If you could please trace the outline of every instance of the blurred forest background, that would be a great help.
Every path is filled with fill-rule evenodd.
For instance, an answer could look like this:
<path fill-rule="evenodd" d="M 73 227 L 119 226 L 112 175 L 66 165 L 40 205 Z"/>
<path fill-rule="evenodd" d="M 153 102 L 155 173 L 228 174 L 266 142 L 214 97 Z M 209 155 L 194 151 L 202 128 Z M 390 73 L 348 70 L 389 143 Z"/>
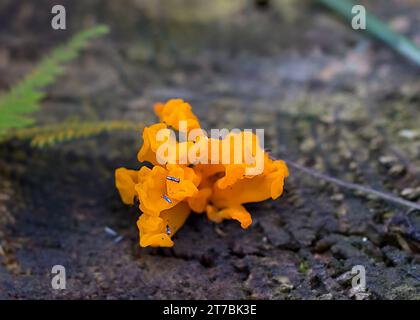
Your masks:
<path fill-rule="evenodd" d="M 33 126 L 86 123 L 104 125 L 101 130 L 90 129 L 89 135 L 104 131 L 99 136 L 63 143 L 32 143 L 21 134 L 0 143 L 0 298 L 48 298 L 231 299 L 420 299 L 420 211 L 386 201 L 373 195 L 350 191 L 292 169 L 283 196 L 278 200 L 250 206 L 255 224 L 245 232 L 233 221 L 214 226 L 204 216 L 193 215 L 176 237 L 176 246 L 171 249 L 139 249 L 136 224 L 139 212 L 121 205 L 113 180 L 114 169 L 120 166 L 137 166 L 135 155 L 141 143 L 140 132 L 135 126 L 154 122 L 153 103 L 178 96 L 190 102 L 205 128 L 265 128 L 267 146 L 273 154 L 346 181 L 366 186 L 415 202 L 420 200 L 420 67 L 363 33 L 353 31 L 349 23 L 315 0 L 152 1 L 136 0 L 46 1 L 0 0 L 0 94 L 8 92 L 54 49 L 82 30 L 100 24 L 109 26 L 109 34 L 90 41 L 79 57 L 67 64 L 59 78 L 48 86 L 38 110 L 33 116 Z M 420 44 L 420 0 L 365 0 L 359 2 L 390 25 L 393 30 Z M 351 270 L 354 265 L 364 265 L 367 273 L 367 292 L 355 292 L 351 287 Z M 66 266 L 68 279 L 66 291 L 51 289 L 51 267 L 57 264 Z M 52 30 L 51 7 L 61 3 L 67 10 L 67 30 Z M 108 227 L 121 236 L 118 242 L 104 230 Z"/>

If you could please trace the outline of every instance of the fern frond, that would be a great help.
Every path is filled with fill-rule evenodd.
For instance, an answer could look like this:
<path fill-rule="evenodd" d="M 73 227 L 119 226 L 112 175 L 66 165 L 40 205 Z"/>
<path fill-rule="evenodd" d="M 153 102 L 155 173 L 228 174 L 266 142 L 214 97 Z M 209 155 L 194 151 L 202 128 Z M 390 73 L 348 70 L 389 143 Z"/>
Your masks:
<path fill-rule="evenodd" d="M 16 129 L 9 131 L 7 135 L 4 136 L 4 140 L 16 139 L 23 140 L 30 140 L 32 146 L 37 148 L 50 147 L 67 141 L 95 136 L 104 132 L 141 130 L 143 128 L 143 124 L 137 122 L 131 121 L 116 120 L 116 121 L 79 122 L 75 121 L 66 121 L 62 123 L 29 128 Z"/>
<path fill-rule="evenodd" d="M 101 25 L 81 32 L 72 37 L 68 43 L 55 49 L 35 67 L 33 71 L 26 76 L 21 82 L 11 88 L 9 92 L 0 97 L 0 138 L 9 129 L 26 127 L 33 124 L 33 120 L 28 115 L 39 109 L 39 103 L 45 96 L 43 89 L 52 83 L 63 71 L 62 65 L 78 56 L 81 49 L 93 38 L 104 34 L 108 32 L 108 27 Z"/>

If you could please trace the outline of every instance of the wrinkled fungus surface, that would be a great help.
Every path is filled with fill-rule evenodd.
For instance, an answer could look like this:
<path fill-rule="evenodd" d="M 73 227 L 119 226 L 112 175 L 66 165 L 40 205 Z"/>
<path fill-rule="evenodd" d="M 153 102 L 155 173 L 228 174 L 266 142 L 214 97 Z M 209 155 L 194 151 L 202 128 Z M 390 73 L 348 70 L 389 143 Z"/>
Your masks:
<path fill-rule="evenodd" d="M 189 104 L 180 99 L 173 99 L 164 104 L 158 103 L 153 107 L 161 122 L 145 128 L 143 132 L 143 144 L 137 155 L 138 161 L 153 163 L 153 169 L 142 165 L 137 171 L 119 167 L 115 172 L 116 186 L 124 203 L 132 206 L 138 201 L 142 213 L 137 222 L 140 238 L 140 246 L 145 247 L 149 246 L 172 247 L 174 243 L 172 238 L 185 222 L 191 212 L 199 214 L 206 213 L 209 220 L 219 223 L 226 219 L 236 219 L 245 230 L 252 224 L 252 216 L 242 204 L 263 201 L 270 198 L 277 199 L 283 192 L 284 180 L 288 175 L 288 168 L 283 160 L 272 160 L 259 144 L 255 134 L 230 133 L 223 139 L 215 139 L 199 136 L 193 141 L 180 142 L 172 136 L 165 141 L 158 140 L 158 132 L 166 129 L 181 130 L 180 122 L 184 121 L 184 133 L 188 134 L 191 130 L 201 128 L 198 118 L 194 115 Z M 259 150 L 263 155 L 263 168 L 259 174 L 247 174 L 246 168 L 255 165 L 243 157 L 241 161 L 233 161 L 233 151 L 227 164 L 213 161 L 216 156 L 221 160 L 223 144 L 236 137 L 242 139 L 242 152 L 246 153 L 247 139 L 252 140 L 252 150 L 247 150 L 254 155 Z M 163 164 L 158 160 L 157 151 L 164 142 L 171 144 L 175 147 L 176 153 L 172 162 Z M 188 161 L 187 152 L 196 152 L 202 161 L 193 163 Z M 204 143 L 210 152 L 202 153 L 197 147 Z"/>

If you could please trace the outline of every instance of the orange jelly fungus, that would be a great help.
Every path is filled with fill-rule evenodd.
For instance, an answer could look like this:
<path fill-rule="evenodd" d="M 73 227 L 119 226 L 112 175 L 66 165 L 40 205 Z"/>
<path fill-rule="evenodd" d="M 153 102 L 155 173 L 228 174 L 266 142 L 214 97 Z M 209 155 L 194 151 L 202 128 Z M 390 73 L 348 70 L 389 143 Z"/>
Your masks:
<path fill-rule="evenodd" d="M 120 168 L 115 171 L 116 186 L 123 202 L 132 206 L 137 198 L 139 202 L 139 207 L 142 213 L 137 222 L 140 238 L 140 246 L 170 247 L 174 244 L 172 238 L 185 222 L 191 211 L 198 213 L 206 213 L 209 220 L 219 223 L 226 219 L 236 219 L 245 230 L 252 224 L 252 217 L 243 204 L 262 201 L 270 198 L 277 199 L 283 192 L 284 179 L 288 176 L 288 169 L 284 161 L 270 159 L 268 154 L 264 152 L 264 167 L 261 173 L 256 175 L 245 175 L 245 169 L 248 163 L 230 164 L 212 164 L 211 153 L 207 155 L 207 164 L 200 163 L 172 164 L 159 165 L 156 154 L 161 143 L 156 139 L 156 135 L 159 130 L 169 128 L 179 130 L 179 122 L 184 120 L 187 124 L 187 131 L 200 128 L 199 120 L 193 113 L 189 104 L 180 99 L 171 99 L 166 104 L 158 103 L 153 107 L 161 122 L 145 128 L 143 132 L 143 144 L 137 156 L 140 162 L 150 162 L 153 166 L 152 170 L 146 166 L 141 166 L 139 170 L 131 170 L 124 168 Z M 180 150 L 187 150 L 195 145 L 198 141 L 192 142 L 175 142 Z M 181 143 L 187 143 L 187 148 L 180 148 Z"/>

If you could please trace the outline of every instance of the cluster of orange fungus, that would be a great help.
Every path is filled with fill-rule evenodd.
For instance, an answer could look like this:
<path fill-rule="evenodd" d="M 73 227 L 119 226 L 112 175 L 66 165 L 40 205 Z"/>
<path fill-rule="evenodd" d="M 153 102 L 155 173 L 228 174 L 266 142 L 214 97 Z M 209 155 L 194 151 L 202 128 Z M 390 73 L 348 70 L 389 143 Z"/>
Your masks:
<path fill-rule="evenodd" d="M 176 130 L 180 130 L 179 122 L 183 120 L 187 131 L 200 128 L 199 120 L 193 113 L 189 104 L 180 99 L 173 99 L 164 104 L 158 103 L 153 107 L 161 122 L 145 128 L 143 132 L 143 144 L 137 156 L 140 162 L 150 162 L 154 167 L 141 166 L 139 170 L 131 170 L 124 168 L 117 169 L 115 173 L 116 185 L 122 200 L 126 204 L 134 205 L 138 199 L 140 209 L 142 213 L 137 223 L 140 236 L 140 246 L 167 247 L 173 247 L 172 238 L 185 222 L 191 212 L 199 213 L 206 213 L 209 220 L 219 223 L 226 219 L 236 219 L 245 230 L 252 224 L 252 217 L 242 204 L 262 201 L 270 198 L 277 199 L 283 192 L 284 179 L 288 176 L 288 169 L 283 160 L 271 160 L 264 150 L 260 150 L 263 154 L 263 170 L 257 175 L 246 175 L 246 168 L 252 164 L 245 161 L 239 163 L 225 164 L 212 162 L 212 153 L 207 153 L 208 161 L 204 163 L 160 164 L 157 160 L 157 150 L 162 143 L 156 137 L 159 130 L 170 128 Z M 180 142 L 175 142 L 177 149 L 187 151 L 202 139 L 196 141 Z M 256 140 L 255 135 L 251 135 L 252 140 Z M 260 148 L 257 142 L 254 148 Z M 221 145 L 224 140 L 217 140 Z M 185 148 L 180 147 L 185 142 Z M 224 138 L 229 140 L 230 135 Z"/>

